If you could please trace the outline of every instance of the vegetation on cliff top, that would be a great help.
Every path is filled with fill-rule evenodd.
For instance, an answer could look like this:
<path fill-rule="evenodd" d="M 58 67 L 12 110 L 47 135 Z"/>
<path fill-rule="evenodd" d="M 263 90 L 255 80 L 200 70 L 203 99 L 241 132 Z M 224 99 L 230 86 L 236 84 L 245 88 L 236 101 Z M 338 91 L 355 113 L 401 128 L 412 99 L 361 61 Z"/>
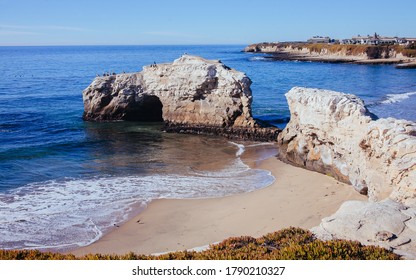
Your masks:
<path fill-rule="evenodd" d="M 259 238 L 247 237 L 237 237 L 229 238 L 218 244 L 211 245 L 209 249 L 201 252 L 183 251 L 164 254 L 158 256 L 144 255 L 132 253 L 121 255 L 90 254 L 78 258 L 71 254 L 47 253 L 41 252 L 37 250 L 0 250 L 0 259 L 5 260 L 73 260 L 77 259 L 82 260 L 355 260 L 397 260 L 401 257 L 388 250 L 379 247 L 362 245 L 358 242 L 352 241 L 338 240 L 324 241 L 316 239 L 314 235 L 309 231 L 292 227 L 272 233 L 267 234 Z"/>

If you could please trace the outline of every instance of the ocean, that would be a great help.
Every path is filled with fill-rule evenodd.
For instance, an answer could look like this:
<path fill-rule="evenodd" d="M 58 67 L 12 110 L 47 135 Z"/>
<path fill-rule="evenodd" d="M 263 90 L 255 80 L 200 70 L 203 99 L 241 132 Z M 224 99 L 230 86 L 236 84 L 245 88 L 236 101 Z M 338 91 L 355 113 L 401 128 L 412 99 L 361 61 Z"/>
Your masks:
<path fill-rule="evenodd" d="M 170 134 L 161 132 L 162 124 L 129 122 L 101 123 L 83 122 L 82 90 L 88 86 L 97 74 L 140 71 L 144 65 L 173 61 L 184 53 L 201 56 L 208 59 L 219 59 L 227 65 L 247 74 L 253 82 L 253 116 L 283 129 L 290 117 L 284 94 L 294 86 L 316 87 L 355 94 L 362 98 L 373 113 L 380 117 L 392 117 L 416 121 L 416 69 L 396 69 L 391 65 L 366 65 L 315 63 L 290 61 L 272 61 L 264 55 L 240 52 L 246 46 L 232 45 L 204 46 L 70 46 L 48 47 L 0 47 L 0 249 L 23 249 L 65 250 L 90 244 L 119 224 L 143 210 L 151 200 L 161 198 L 199 198 L 223 196 L 256 190 L 270 185 L 275 179 L 268 171 L 251 168 L 247 164 L 276 154 L 275 146 L 266 143 L 233 142 L 220 137 Z"/>

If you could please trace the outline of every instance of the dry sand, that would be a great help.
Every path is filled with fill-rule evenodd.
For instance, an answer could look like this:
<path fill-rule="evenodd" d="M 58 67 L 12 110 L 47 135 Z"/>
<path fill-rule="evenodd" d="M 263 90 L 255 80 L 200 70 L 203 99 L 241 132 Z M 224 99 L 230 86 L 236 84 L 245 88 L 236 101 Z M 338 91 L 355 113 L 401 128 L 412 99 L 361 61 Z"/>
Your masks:
<path fill-rule="evenodd" d="M 134 218 L 112 231 L 96 242 L 88 246 L 72 251 L 77 255 L 91 253 L 122 254 L 130 252 L 148 254 L 189 249 L 214 243 L 233 236 L 242 236 L 247 235 L 255 237 L 287 227 L 292 226 L 310 228 L 319 224 L 322 218 L 333 214 L 345 200 L 368 200 L 365 196 L 359 195 L 351 186 L 338 182 L 330 177 L 286 164 L 273 157 L 259 163 L 258 168 L 270 170 L 276 179 L 272 185 L 266 188 L 249 193 L 226 197 L 209 199 L 164 199 L 152 201 L 147 209 Z"/>

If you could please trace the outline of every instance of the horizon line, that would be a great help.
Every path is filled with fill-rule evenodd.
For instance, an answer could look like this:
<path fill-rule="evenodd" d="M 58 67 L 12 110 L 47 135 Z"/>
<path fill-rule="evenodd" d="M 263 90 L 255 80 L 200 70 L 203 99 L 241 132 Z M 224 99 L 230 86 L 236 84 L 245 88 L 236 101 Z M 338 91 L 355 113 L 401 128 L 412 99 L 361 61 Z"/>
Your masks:
<path fill-rule="evenodd" d="M 208 43 L 204 44 L 70 44 L 64 45 L 66 44 L 61 44 L 41 45 L 43 44 L 37 45 L 0 45 L 0 47 L 74 47 L 79 46 L 77 47 L 90 46 L 209 46 L 215 46 L 213 45 L 222 46 L 220 45 L 227 46 L 233 46 L 248 45 L 250 44 L 240 43 Z"/>

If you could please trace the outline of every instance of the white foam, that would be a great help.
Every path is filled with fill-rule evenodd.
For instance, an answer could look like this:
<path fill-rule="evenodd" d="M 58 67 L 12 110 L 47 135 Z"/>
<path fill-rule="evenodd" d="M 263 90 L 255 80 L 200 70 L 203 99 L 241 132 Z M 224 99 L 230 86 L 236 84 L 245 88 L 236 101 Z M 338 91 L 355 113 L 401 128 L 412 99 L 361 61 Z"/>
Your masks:
<path fill-rule="evenodd" d="M 238 151 L 236 153 L 236 157 L 240 157 L 244 152 L 245 150 L 245 146 L 242 144 L 237 143 L 230 141 L 228 142 L 238 147 Z"/>
<path fill-rule="evenodd" d="M 275 144 L 271 142 L 258 142 L 260 143 L 256 143 L 248 145 L 247 146 L 247 147 L 251 147 L 266 146 L 274 146 Z"/>
<path fill-rule="evenodd" d="M 248 60 L 253 61 L 263 61 L 267 59 L 264 57 L 258 56 L 254 56 L 256 57 L 252 57 Z"/>
<path fill-rule="evenodd" d="M 416 92 L 407 92 L 409 93 L 393 94 L 387 94 L 386 98 L 387 99 L 381 102 L 383 104 L 390 104 L 394 103 L 401 102 L 409 98 L 414 95 L 416 95 Z"/>
<path fill-rule="evenodd" d="M 31 184 L 0 195 L 0 233 L 1 239 L 0 248 L 7 249 L 44 249 L 48 248 L 65 249 L 88 245 L 97 240 L 107 231 L 125 221 L 133 215 L 137 213 L 137 209 L 144 208 L 149 201 L 159 198 L 196 198 L 219 197 L 251 191 L 268 186 L 275 180 L 269 171 L 249 169 L 238 157 L 234 163 L 220 171 L 192 171 L 187 174 L 175 174 L 115 177 L 99 177 L 87 179 L 72 179 Z"/>

